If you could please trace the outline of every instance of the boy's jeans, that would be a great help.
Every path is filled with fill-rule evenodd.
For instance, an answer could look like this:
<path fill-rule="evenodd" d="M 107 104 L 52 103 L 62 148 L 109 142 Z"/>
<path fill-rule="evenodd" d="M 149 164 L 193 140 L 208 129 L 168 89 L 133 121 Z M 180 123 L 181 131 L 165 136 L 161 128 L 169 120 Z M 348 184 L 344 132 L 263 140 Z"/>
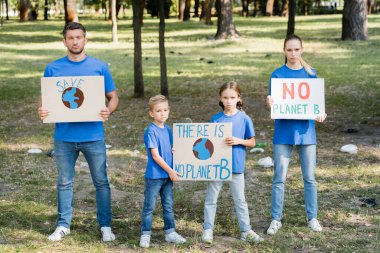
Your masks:
<path fill-rule="evenodd" d="M 80 152 L 82 152 L 88 163 L 93 183 L 96 189 L 97 216 L 99 227 L 110 227 L 111 219 L 111 200 L 109 183 L 106 168 L 106 153 L 105 144 L 103 140 L 99 141 L 85 142 L 73 142 L 55 141 L 55 159 L 58 171 L 58 182 L 57 186 L 58 192 L 58 215 L 57 226 L 63 226 L 69 229 L 73 212 L 73 188 L 75 172 L 75 163 Z"/>
<path fill-rule="evenodd" d="M 277 144 L 273 144 L 274 156 L 274 173 L 272 189 L 272 201 L 271 212 L 272 220 L 280 221 L 282 217 L 284 198 L 285 185 L 287 172 L 290 158 L 292 153 L 293 145 Z M 317 212 L 318 208 L 317 201 L 317 185 L 314 174 L 316 165 L 316 145 L 296 145 L 300 159 L 304 185 L 304 195 L 305 199 L 307 216 L 308 220 L 317 217 Z"/>
<path fill-rule="evenodd" d="M 230 182 L 230 188 L 232 196 L 234 201 L 234 205 L 238 220 L 241 233 L 242 232 L 248 232 L 251 228 L 247 202 L 245 200 L 245 190 L 244 173 L 240 174 L 233 174 Z M 219 193 L 223 185 L 223 181 L 213 181 L 208 183 L 206 197 L 205 201 L 204 216 L 204 229 L 213 229 L 214 225 L 216 211 L 217 205 L 217 201 Z"/>
<path fill-rule="evenodd" d="M 160 193 L 162 207 L 163 211 L 164 225 L 165 234 L 169 234 L 175 231 L 175 227 L 173 207 L 173 182 L 169 179 L 171 178 L 153 179 L 145 178 L 144 205 L 142 213 L 142 224 L 141 228 L 142 234 L 151 234 L 152 220 L 158 193 Z"/>

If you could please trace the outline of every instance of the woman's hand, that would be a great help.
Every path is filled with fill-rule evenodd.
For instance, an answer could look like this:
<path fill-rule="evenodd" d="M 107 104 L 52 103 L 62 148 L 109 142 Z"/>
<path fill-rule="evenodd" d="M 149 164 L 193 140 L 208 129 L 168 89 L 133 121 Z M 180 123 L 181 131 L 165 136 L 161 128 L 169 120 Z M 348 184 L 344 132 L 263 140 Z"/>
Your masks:
<path fill-rule="evenodd" d="M 268 95 L 266 99 L 266 103 L 268 107 L 271 107 L 272 106 L 274 102 L 273 98 L 269 95 Z"/>

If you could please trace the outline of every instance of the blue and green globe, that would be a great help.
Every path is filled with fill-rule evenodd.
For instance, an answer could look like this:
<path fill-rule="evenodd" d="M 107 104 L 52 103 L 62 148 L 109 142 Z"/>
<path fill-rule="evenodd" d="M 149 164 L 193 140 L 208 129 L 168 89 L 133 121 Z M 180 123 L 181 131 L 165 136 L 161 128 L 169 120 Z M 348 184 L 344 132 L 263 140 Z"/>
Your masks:
<path fill-rule="evenodd" d="M 212 142 L 209 139 L 205 138 L 200 138 L 194 142 L 192 151 L 193 151 L 194 156 L 200 160 L 206 160 L 212 157 L 214 151 L 214 147 Z"/>

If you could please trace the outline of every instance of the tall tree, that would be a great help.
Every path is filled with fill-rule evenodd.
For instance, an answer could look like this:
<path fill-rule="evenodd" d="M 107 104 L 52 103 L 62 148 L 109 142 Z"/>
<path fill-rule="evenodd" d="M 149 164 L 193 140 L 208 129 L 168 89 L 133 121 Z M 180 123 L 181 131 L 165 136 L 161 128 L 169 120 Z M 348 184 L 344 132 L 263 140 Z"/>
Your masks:
<path fill-rule="evenodd" d="M 221 39 L 225 39 L 229 37 L 236 38 L 240 37 L 239 36 L 239 35 L 238 31 L 237 31 L 233 21 L 232 6 L 231 0 L 220 0 L 221 8 L 220 7 L 220 12 L 218 12 L 218 21 L 217 32 L 215 36 L 215 40 Z"/>
<path fill-rule="evenodd" d="M 295 30 L 295 24 L 296 6 L 296 0 L 289 0 L 288 22 L 287 31 L 287 35 L 292 34 L 294 34 Z"/>
<path fill-rule="evenodd" d="M 247 0 L 242 0 L 242 16 L 244 17 L 248 17 L 249 15 L 249 2 L 251 1 Z"/>
<path fill-rule="evenodd" d="M 367 16 L 367 0 L 345 0 L 344 3 L 342 23 L 342 40 L 367 40 L 368 38 L 367 21 L 368 23 Z"/>
<path fill-rule="evenodd" d="M 195 0 L 194 3 L 194 13 L 193 17 L 199 17 L 199 3 L 200 1 L 199 0 Z"/>
<path fill-rule="evenodd" d="M 49 6 L 49 0 L 45 0 L 44 13 L 44 20 L 48 20 L 48 16 Z"/>
<path fill-rule="evenodd" d="M 71 22 L 77 22 L 79 21 L 76 9 L 76 0 L 64 0 L 65 17 L 65 21 L 66 23 Z"/>
<path fill-rule="evenodd" d="M 134 97 L 144 97 L 144 86 L 142 68 L 142 57 L 141 34 L 142 18 L 143 12 L 144 0 L 132 0 L 133 15 L 133 19 L 134 41 Z"/>
<path fill-rule="evenodd" d="M 112 18 L 111 16 L 112 22 L 112 33 L 113 43 L 116 44 L 118 43 L 118 38 L 117 25 L 116 8 L 116 1 L 118 0 L 111 0 L 112 3 L 111 8 Z"/>
<path fill-rule="evenodd" d="M 161 90 L 161 94 L 167 96 L 169 95 L 168 89 L 167 74 L 166 54 L 165 53 L 165 15 L 164 4 L 164 0 L 159 0 L 159 16 L 160 20 L 159 25 L 159 46 L 160 62 Z"/>
<path fill-rule="evenodd" d="M 5 8 L 6 16 L 6 20 L 9 20 L 9 0 L 5 0 L 5 6 L 6 10 Z"/>
<path fill-rule="evenodd" d="M 285 17 L 288 16 L 289 2 L 289 0 L 283 0 L 282 5 L 281 12 L 281 16 Z"/>
<path fill-rule="evenodd" d="M 205 0 L 203 4 L 204 4 L 204 7 L 202 8 L 202 12 L 204 11 L 204 16 L 203 13 L 201 14 L 201 18 L 204 18 L 206 26 L 207 25 L 212 25 L 213 23 L 211 19 L 212 5 L 213 7 L 214 1 L 215 0 Z"/>
<path fill-rule="evenodd" d="M 19 10 L 20 20 L 21 22 L 28 21 L 29 19 L 30 0 L 20 0 L 19 5 Z"/>
<path fill-rule="evenodd" d="M 273 14 L 273 12 L 274 0 L 267 0 L 266 11 L 266 16 L 272 16 Z"/>

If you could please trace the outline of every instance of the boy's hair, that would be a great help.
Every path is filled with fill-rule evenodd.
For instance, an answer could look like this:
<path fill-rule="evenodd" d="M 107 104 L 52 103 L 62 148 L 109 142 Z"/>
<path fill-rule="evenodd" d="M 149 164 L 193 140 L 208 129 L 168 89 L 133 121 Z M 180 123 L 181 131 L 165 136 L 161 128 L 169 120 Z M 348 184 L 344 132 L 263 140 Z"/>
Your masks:
<path fill-rule="evenodd" d="M 298 36 L 294 34 L 288 34 L 284 40 L 284 51 L 285 49 L 286 43 L 291 40 L 298 40 L 300 42 L 301 46 L 302 47 L 303 47 L 303 43 L 302 39 Z M 305 69 L 306 71 L 309 75 L 314 76 L 316 75 L 312 70 L 310 65 L 303 60 L 301 56 L 300 57 L 299 59 L 301 64 Z M 285 64 L 287 63 L 287 59 L 285 56 Z"/>
<path fill-rule="evenodd" d="M 223 91 L 227 89 L 231 89 L 235 91 L 238 95 L 240 99 L 240 101 L 238 101 L 236 106 L 238 110 L 242 111 L 243 103 L 241 96 L 240 87 L 238 83 L 234 81 L 230 81 L 225 83 L 220 87 L 219 93 L 220 97 L 223 92 Z M 224 111 L 224 106 L 222 102 L 220 101 L 219 100 L 219 104 L 222 108 Z"/>
<path fill-rule="evenodd" d="M 152 97 L 149 100 L 149 110 L 152 111 L 154 106 L 159 103 L 167 102 L 168 104 L 168 100 L 165 96 L 161 95 L 156 95 Z"/>
<path fill-rule="evenodd" d="M 78 30 L 76 29 L 82 30 L 85 37 L 86 37 L 86 29 L 81 23 L 75 22 L 68 22 L 65 26 L 62 32 L 63 37 L 66 38 L 66 34 L 68 30 Z"/>

